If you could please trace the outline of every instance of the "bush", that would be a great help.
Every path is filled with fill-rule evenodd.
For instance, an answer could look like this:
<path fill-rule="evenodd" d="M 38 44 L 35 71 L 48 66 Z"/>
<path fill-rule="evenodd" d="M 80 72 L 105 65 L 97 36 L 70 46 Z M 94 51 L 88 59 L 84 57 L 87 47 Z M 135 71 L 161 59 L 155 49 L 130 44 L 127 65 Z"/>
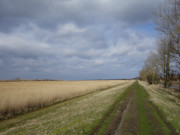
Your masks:
<path fill-rule="evenodd" d="M 147 78 L 147 82 L 150 84 L 153 84 L 153 76 L 151 75 L 147 75 L 146 80 Z"/>

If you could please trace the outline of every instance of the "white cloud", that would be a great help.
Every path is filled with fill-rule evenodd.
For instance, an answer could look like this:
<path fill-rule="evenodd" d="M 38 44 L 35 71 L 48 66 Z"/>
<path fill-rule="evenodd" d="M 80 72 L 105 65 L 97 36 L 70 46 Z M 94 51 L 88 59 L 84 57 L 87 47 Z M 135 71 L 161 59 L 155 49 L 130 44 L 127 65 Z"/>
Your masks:
<path fill-rule="evenodd" d="M 84 28 L 79 28 L 72 23 L 68 23 L 63 26 L 59 26 L 58 30 L 58 34 L 62 35 L 75 34 L 83 33 L 87 30 Z"/>

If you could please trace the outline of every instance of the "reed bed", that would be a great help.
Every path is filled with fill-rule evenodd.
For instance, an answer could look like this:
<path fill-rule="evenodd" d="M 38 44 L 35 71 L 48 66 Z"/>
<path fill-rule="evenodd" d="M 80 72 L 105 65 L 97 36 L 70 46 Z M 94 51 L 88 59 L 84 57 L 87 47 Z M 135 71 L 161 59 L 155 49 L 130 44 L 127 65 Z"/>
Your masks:
<path fill-rule="evenodd" d="M 30 111 L 34 110 L 50 105 L 63 101 L 70 99 L 89 93 L 99 90 L 105 89 L 116 85 L 121 84 L 128 82 L 127 80 L 107 80 L 103 81 L 28 81 L 6 82 L 0 82 L 0 120 L 5 119 L 7 119 L 14 116 L 15 115 L 24 113 Z"/>

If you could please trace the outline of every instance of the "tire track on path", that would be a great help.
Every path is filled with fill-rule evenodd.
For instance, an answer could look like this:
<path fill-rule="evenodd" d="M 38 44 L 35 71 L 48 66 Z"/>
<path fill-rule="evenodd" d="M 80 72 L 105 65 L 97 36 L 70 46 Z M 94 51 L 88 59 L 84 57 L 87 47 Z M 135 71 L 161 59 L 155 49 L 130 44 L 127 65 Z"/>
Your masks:
<path fill-rule="evenodd" d="M 175 130 L 171 125 L 165 118 L 161 112 L 155 105 L 151 103 L 145 90 L 138 82 L 135 82 L 130 88 L 129 92 L 123 100 L 119 105 L 119 107 L 114 108 L 114 111 L 117 111 L 113 114 L 113 118 L 111 115 L 107 116 L 98 129 L 99 131 L 94 132 L 93 135 L 101 135 L 99 134 L 108 135 L 178 135 Z M 102 131 L 104 132 L 99 132 L 105 127 L 103 127 L 108 118 L 109 119 L 110 119 L 108 125 L 105 126 L 106 128 Z M 107 117 L 112 117 L 111 119 L 109 118 Z"/>

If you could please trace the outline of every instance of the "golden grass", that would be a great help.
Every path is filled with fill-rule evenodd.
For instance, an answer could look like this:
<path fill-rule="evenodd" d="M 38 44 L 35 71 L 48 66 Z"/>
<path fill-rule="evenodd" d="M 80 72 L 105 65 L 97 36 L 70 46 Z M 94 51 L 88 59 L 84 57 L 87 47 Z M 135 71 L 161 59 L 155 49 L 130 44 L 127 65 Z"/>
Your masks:
<path fill-rule="evenodd" d="M 30 81 L 8 82 L 0 82 L 0 119 L 3 119 L 8 118 L 14 116 L 14 114 L 18 114 L 39 108 L 59 102 L 79 96 L 92 92 L 110 87 L 115 85 L 122 84 L 129 81 L 119 80 L 107 80 L 105 81 Z"/>

